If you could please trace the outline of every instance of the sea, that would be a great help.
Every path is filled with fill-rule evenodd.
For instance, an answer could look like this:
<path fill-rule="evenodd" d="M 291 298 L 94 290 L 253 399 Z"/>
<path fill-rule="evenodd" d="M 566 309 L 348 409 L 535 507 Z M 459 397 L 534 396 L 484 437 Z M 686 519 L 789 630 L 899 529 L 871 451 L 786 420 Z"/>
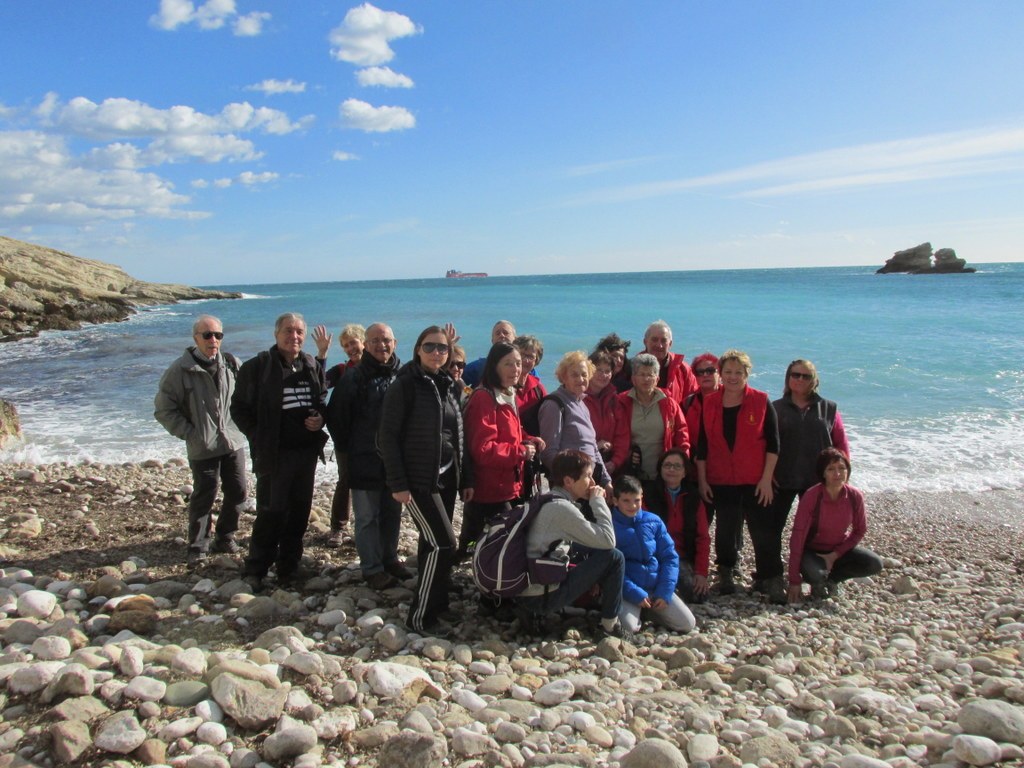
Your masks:
<path fill-rule="evenodd" d="M 225 327 L 224 348 L 244 360 L 273 345 L 273 322 L 281 312 L 302 312 L 310 327 L 323 322 L 335 335 L 329 363 L 344 360 L 337 333 L 345 323 L 385 321 L 395 330 L 400 358 L 407 360 L 418 332 L 432 324 L 454 323 L 470 359 L 487 354 L 491 326 L 498 318 L 511 320 L 519 332 L 539 336 L 546 350 L 537 372 L 550 390 L 557 386 L 553 372 L 558 359 L 568 350 L 591 350 L 599 338 L 613 331 L 632 342 L 631 352 L 641 351 L 645 327 L 660 318 L 673 328 L 674 349 L 689 360 L 706 351 L 745 350 L 754 361 L 750 384 L 779 398 L 787 363 L 796 358 L 809 358 L 819 369 L 821 395 L 837 401 L 851 442 L 853 484 L 867 491 L 974 491 L 1024 488 L 1024 263 L 978 264 L 978 273 L 947 275 L 876 275 L 871 267 L 682 271 L 633 273 L 209 286 L 243 293 L 241 300 L 203 301 L 145 308 L 125 322 L 41 334 L 35 338 L 0 344 L 0 397 L 16 404 L 24 434 L 0 453 L 0 462 L 42 463 L 91 461 L 117 463 L 184 456 L 184 445 L 164 432 L 153 418 L 153 399 L 160 376 L 191 341 L 192 320 L 203 312 L 218 315 Z"/>

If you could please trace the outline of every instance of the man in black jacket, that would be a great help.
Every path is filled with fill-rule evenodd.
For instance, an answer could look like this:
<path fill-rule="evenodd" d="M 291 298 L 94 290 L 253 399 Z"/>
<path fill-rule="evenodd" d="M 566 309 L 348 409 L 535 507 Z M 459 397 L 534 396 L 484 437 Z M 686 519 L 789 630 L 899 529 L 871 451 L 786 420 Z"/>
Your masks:
<path fill-rule="evenodd" d="M 398 547 L 401 524 L 401 506 L 386 487 L 384 466 L 377 447 L 377 435 L 384 395 L 398 373 L 399 359 L 394 353 L 397 343 L 391 328 L 384 323 L 374 323 L 366 329 L 364 353 L 358 365 L 346 373 L 333 391 L 327 411 L 327 425 L 337 452 L 348 454 L 349 478 L 355 523 L 354 536 L 362 573 L 368 585 L 375 589 L 385 589 L 411 577 L 411 573 L 398 561 Z"/>
<path fill-rule="evenodd" d="M 256 490 L 257 512 L 245 566 L 246 578 L 257 591 L 274 561 L 279 582 L 286 585 L 297 580 L 303 548 L 302 540 L 307 527 L 312 503 L 317 458 L 322 458 L 326 436 L 323 431 L 325 388 L 322 369 L 311 356 L 301 351 L 306 334 L 306 323 L 300 314 L 285 313 L 275 323 L 275 346 L 241 365 L 230 409 L 232 419 L 249 440 L 257 482 Z"/>

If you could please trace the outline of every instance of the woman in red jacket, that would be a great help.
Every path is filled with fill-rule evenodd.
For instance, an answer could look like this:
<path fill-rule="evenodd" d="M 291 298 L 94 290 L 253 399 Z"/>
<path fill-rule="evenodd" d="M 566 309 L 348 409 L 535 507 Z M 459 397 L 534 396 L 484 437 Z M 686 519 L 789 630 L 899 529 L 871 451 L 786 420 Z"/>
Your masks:
<path fill-rule="evenodd" d="M 727 350 L 720 359 L 718 365 L 723 387 L 704 397 L 701 430 L 695 455 L 700 493 L 706 502 L 715 504 L 716 516 L 715 546 L 721 594 L 732 594 L 736 589 L 736 567 L 742 542 L 742 526 L 745 518 L 754 549 L 756 567 L 755 587 L 760 586 L 773 602 L 785 603 L 788 597 L 782 577 L 781 536 L 763 513 L 773 500 L 772 479 L 779 452 L 778 426 L 775 411 L 766 393 L 749 387 L 747 383 L 752 366 L 749 356 L 739 350 Z"/>
<path fill-rule="evenodd" d="M 820 599 L 838 596 L 841 582 L 849 579 L 877 574 L 883 567 L 882 561 L 874 552 L 857 546 L 865 535 L 867 527 L 863 493 L 848 484 L 850 465 L 847 455 L 833 446 L 820 451 L 816 465 L 817 476 L 823 481 L 806 491 L 800 501 L 794 523 L 790 542 L 788 599 L 794 603 L 802 598 L 801 576 L 812 585 L 811 598 Z"/>
<path fill-rule="evenodd" d="M 472 392 L 466 407 L 464 422 L 468 448 L 475 470 L 474 498 L 464 505 L 462 525 L 459 538 L 459 556 L 466 555 L 474 542 L 479 538 L 487 521 L 499 513 L 510 508 L 510 502 L 522 495 L 523 463 L 532 459 L 543 446 L 543 440 L 523 433 L 516 405 L 516 386 L 523 368 L 520 351 L 508 342 L 497 342 L 491 349 L 485 361 L 480 386 Z"/>
<path fill-rule="evenodd" d="M 628 431 L 618 399 L 618 392 L 612 383 L 614 362 L 610 354 L 601 349 L 592 353 L 589 358 L 596 368 L 590 381 L 584 402 L 590 413 L 597 439 L 597 445 L 608 472 L 613 475 L 617 475 L 617 469 L 623 465 L 627 457 L 629 445 Z"/>
<path fill-rule="evenodd" d="M 671 448 L 679 448 L 689 454 L 690 442 L 685 418 L 678 404 L 662 390 L 657 387 L 660 364 L 654 356 L 648 353 L 639 353 L 630 362 L 634 387 L 618 396 L 623 421 L 628 431 L 628 443 L 632 452 L 634 448 L 639 449 L 640 457 L 639 480 L 650 481 L 657 477 L 657 464 L 663 453 Z"/>

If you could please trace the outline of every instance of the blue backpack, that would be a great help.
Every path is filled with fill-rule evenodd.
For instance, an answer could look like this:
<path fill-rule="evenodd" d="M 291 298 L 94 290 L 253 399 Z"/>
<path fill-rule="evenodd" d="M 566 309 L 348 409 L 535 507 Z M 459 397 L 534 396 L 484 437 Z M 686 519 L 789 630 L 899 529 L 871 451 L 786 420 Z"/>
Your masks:
<path fill-rule="evenodd" d="M 481 592 L 492 597 L 512 599 L 532 584 L 555 585 L 566 579 L 570 565 L 568 556 L 554 551 L 561 542 L 553 541 L 543 556 L 531 559 L 527 553 L 528 532 L 542 506 L 555 498 L 552 493 L 544 493 L 534 497 L 524 504 L 518 505 L 492 519 L 485 528 L 474 549 L 472 567 L 474 580 Z"/>

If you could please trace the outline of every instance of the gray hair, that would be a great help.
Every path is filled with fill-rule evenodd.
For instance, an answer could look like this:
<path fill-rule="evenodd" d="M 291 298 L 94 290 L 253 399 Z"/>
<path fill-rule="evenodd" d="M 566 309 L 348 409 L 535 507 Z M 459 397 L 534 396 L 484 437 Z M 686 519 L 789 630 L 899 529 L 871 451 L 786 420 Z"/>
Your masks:
<path fill-rule="evenodd" d="M 660 374 L 660 363 L 654 355 L 646 352 L 640 352 L 630 360 L 631 372 L 636 373 L 638 367 L 648 367 L 653 368 L 656 376 Z"/>
<path fill-rule="evenodd" d="M 202 325 L 211 321 L 215 323 L 223 329 L 223 325 L 219 318 L 207 314 L 198 316 L 192 325 L 192 335 L 194 336 L 198 334 L 201 326 Z"/>
<path fill-rule="evenodd" d="M 645 331 L 644 337 L 645 341 L 649 336 L 652 329 L 657 328 L 661 330 L 670 338 L 673 336 L 671 328 L 665 320 L 658 319 L 651 323 Z"/>
<path fill-rule="evenodd" d="M 302 314 L 289 312 L 283 314 L 278 317 L 275 323 L 275 334 L 279 332 L 287 321 L 296 320 L 302 323 L 305 328 L 307 324 Z"/>

